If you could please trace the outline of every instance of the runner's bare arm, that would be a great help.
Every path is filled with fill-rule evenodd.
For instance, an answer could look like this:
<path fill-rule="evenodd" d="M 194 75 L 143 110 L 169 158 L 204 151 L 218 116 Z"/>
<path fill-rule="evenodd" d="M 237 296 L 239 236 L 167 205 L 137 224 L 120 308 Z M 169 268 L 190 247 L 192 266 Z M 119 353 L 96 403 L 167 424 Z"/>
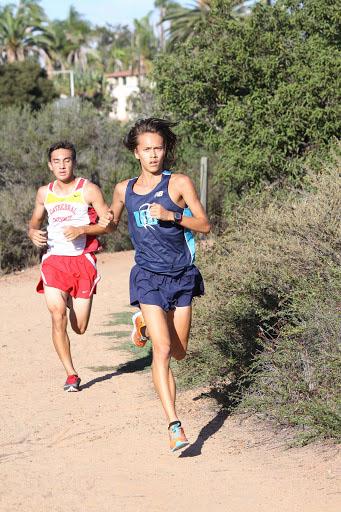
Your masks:
<path fill-rule="evenodd" d="M 84 190 L 84 198 L 88 204 L 91 204 L 94 208 L 96 212 L 99 217 L 104 217 L 108 211 L 108 207 L 105 202 L 102 192 L 98 186 L 90 182 L 88 182 Z M 111 232 L 112 230 L 109 225 L 104 226 L 98 223 L 94 224 L 81 226 L 69 226 L 65 227 L 63 231 L 66 239 L 69 241 L 73 240 L 84 234 L 91 235 L 99 235 Z"/>
<path fill-rule="evenodd" d="M 127 185 L 130 180 L 124 180 L 116 185 L 114 190 L 112 204 L 110 208 L 113 214 L 113 223 L 117 226 L 120 220 L 125 204 L 125 197 Z"/>
<path fill-rule="evenodd" d="M 100 218 L 99 223 L 104 226 L 106 225 L 109 219 L 111 227 L 112 225 L 112 230 L 116 229 L 119 223 L 125 204 L 125 198 L 126 188 L 129 180 L 124 180 L 126 181 L 121 182 L 116 185 L 114 189 L 112 203 L 110 207 L 109 212 L 104 219 Z"/>
<path fill-rule="evenodd" d="M 204 209 L 200 201 L 192 180 L 188 176 L 180 174 L 172 175 L 172 187 L 176 196 L 177 201 L 184 201 L 191 211 L 193 217 L 183 216 L 179 224 L 184 227 L 196 232 L 209 233 L 211 227 Z M 150 215 L 161 220 L 168 221 L 174 221 L 174 216 L 173 212 L 165 209 L 159 204 L 153 203 L 150 208 Z"/>
<path fill-rule="evenodd" d="M 46 185 L 38 189 L 36 197 L 34 209 L 28 226 L 28 235 L 34 245 L 40 248 L 44 247 L 47 243 L 47 232 L 40 229 L 45 218 L 46 212 L 44 205 L 44 200 L 46 192 Z"/>

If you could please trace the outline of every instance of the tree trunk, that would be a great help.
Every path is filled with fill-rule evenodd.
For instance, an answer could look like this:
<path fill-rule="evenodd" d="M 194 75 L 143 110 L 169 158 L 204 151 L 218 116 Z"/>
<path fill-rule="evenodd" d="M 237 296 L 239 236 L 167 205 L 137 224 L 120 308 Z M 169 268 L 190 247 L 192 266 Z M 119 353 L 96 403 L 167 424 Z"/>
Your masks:
<path fill-rule="evenodd" d="M 51 79 L 53 75 L 53 64 L 51 59 L 44 51 L 44 57 L 46 69 L 47 75 L 48 78 Z"/>
<path fill-rule="evenodd" d="M 165 15 L 165 9 L 166 8 L 162 7 L 160 9 L 160 22 L 159 20 L 160 28 L 160 48 L 163 52 L 165 49 L 165 39 L 163 22 L 162 21 Z"/>
<path fill-rule="evenodd" d="M 13 63 L 17 61 L 17 56 L 15 50 L 10 46 L 9 45 L 6 49 L 7 59 L 8 63 Z"/>
<path fill-rule="evenodd" d="M 25 61 L 25 57 L 24 50 L 23 48 L 18 48 L 16 53 L 17 55 L 17 59 L 19 62 L 23 62 Z"/>

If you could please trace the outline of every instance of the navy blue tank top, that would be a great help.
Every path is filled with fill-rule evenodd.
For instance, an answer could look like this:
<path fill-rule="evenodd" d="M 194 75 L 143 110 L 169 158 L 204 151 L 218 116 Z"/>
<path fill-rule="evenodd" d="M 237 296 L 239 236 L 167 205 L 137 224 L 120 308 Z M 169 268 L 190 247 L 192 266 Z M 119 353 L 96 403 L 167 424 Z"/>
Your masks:
<path fill-rule="evenodd" d="M 136 264 L 145 269 L 155 273 L 173 276 L 179 275 L 193 265 L 195 254 L 195 244 L 192 232 L 175 223 L 151 218 L 149 210 L 152 203 L 159 203 L 167 210 L 180 212 L 184 215 L 191 216 L 191 211 L 187 208 L 183 209 L 171 200 L 168 189 L 171 171 L 163 171 L 160 183 L 150 192 L 144 195 L 136 194 L 133 189 L 138 177 L 129 180 L 126 191 L 125 202 L 128 214 L 128 228 L 131 239 L 136 252 L 135 257 Z"/>

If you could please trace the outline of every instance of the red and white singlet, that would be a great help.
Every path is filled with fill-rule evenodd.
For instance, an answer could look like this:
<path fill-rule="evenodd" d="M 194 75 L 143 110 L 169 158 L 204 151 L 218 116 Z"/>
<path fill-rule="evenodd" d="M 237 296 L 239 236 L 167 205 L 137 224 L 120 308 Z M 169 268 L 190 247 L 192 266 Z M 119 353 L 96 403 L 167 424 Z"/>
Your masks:
<path fill-rule="evenodd" d="M 84 187 L 87 182 L 85 178 L 78 178 L 75 185 L 74 190 L 67 195 L 61 196 L 54 192 L 55 182 L 49 183 L 44 203 L 45 208 L 48 214 L 48 226 L 47 230 L 48 234 L 48 254 L 68 256 L 75 256 L 91 252 L 95 252 L 99 247 L 99 242 L 95 236 L 81 235 L 72 241 L 68 241 L 64 236 L 63 229 L 67 226 L 82 226 L 96 223 L 97 215 L 93 207 L 88 204 L 84 198 Z"/>

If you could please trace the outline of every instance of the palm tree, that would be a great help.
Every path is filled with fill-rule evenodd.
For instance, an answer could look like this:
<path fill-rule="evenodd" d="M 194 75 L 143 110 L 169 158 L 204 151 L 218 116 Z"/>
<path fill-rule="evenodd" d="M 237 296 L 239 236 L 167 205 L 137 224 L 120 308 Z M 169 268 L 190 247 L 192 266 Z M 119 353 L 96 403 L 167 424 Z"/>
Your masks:
<path fill-rule="evenodd" d="M 95 50 L 91 48 L 91 40 L 93 33 L 90 23 L 83 19 L 82 15 L 72 6 L 71 6 L 66 20 L 54 22 L 55 30 L 60 33 L 60 41 L 62 44 L 61 51 L 61 55 L 68 64 L 76 68 L 76 69 L 84 71 L 87 67 L 89 54 L 95 55 Z"/>
<path fill-rule="evenodd" d="M 33 53 L 38 53 L 41 51 L 48 52 L 50 46 L 52 42 L 52 37 L 47 28 L 47 19 L 43 10 L 34 0 L 22 0 L 17 7 L 11 4 L 4 7 L 0 12 L 0 45 L 2 60 L 11 63 L 18 61 L 24 61 L 27 56 Z"/>
<path fill-rule="evenodd" d="M 175 44 L 185 42 L 193 37 L 199 24 L 206 21 L 212 6 L 212 0 L 196 0 L 192 8 L 183 7 L 175 1 L 160 0 L 156 0 L 155 6 L 165 5 L 165 14 L 162 18 L 161 23 L 167 22 L 170 24 L 167 30 L 168 34 L 168 48 L 172 49 Z M 228 0 L 231 7 L 231 17 L 235 18 L 239 18 L 247 14 L 248 10 L 246 6 L 247 2 L 240 0 Z M 271 5 L 271 0 L 259 0 L 268 5 Z"/>
<path fill-rule="evenodd" d="M 151 13 L 149 13 L 139 20 L 135 19 L 134 22 L 134 31 L 132 41 L 132 49 L 133 53 L 132 58 L 132 69 L 137 67 L 139 75 L 150 66 L 150 63 L 154 56 L 157 50 L 157 40 L 150 19 Z"/>
<path fill-rule="evenodd" d="M 165 14 L 162 19 L 162 23 L 167 22 L 171 23 L 167 32 L 169 33 L 168 44 L 171 49 L 174 45 L 174 44 L 183 42 L 191 38 L 194 34 L 198 23 L 205 20 L 211 9 L 211 0 L 197 0 L 192 8 L 184 7 L 175 2 L 167 2 L 165 8 Z"/>
<path fill-rule="evenodd" d="M 48 75 L 50 75 L 53 70 L 58 69 L 64 70 L 67 66 L 67 50 L 68 43 L 65 32 L 63 21 L 55 20 L 49 22 L 47 29 L 51 35 L 52 39 L 48 54 L 44 58 L 46 66 L 48 70 Z"/>
<path fill-rule="evenodd" d="M 163 50 L 165 49 L 165 33 L 163 21 L 166 16 L 167 11 L 170 7 L 172 5 L 177 5 L 176 2 L 172 2 L 171 0 L 155 0 L 154 3 L 154 7 L 158 9 L 159 11 L 159 20 L 158 25 L 160 29 L 160 39 L 159 41 L 160 45 L 160 49 Z"/>
<path fill-rule="evenodd" d="M 104 27 L 97 27 L 95 31 L 95 43 L 99 58 L 99 62 L 97 67 L 100 67 L 102 71 L 117 71 L 126 70 L 130 67 L 132 59 L 132 33 L 128 26 L 119 25 L 115 26 L 108 25 Z"/>

